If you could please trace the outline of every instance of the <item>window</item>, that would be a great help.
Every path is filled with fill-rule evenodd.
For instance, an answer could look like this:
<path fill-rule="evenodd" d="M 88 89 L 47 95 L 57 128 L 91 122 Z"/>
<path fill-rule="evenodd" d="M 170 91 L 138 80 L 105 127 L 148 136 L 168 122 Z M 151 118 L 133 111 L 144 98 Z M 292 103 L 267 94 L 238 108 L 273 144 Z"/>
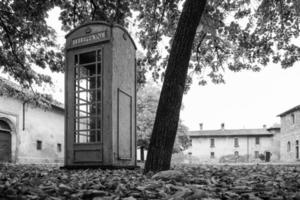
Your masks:
<path fill-rule="evenodd" d="M 215 158 L 215 153 L 213 152 L 210 153 L 210 157 L 211 159 Z"/>
<path fill-rule="evenodd" d="M 210 140 L 210 147 L 213 147 L 211 148 L 215 147 L 215 140 L 216 139 L 212 138 Z"/>
<path fill-rule="evenodd" d="M 86 52 L 79 54 L 74 55 L 75 79 L 75 114 L 75 138 L 75 143 L 86 143 L 101 142 L 101 124 L 102 120 L 101 117 L 102 109 L 101 111 L 102 103 L 102 80 L 101 76 L 102 62 L 102 50 L 100 49 L 94 51 Z"/>
<path fill-rule="evenodd" d="M 234 147 L 239 147 L 239 143 L 238 138 L 234 138 Z"/>
<path fill-rule="evenodd" d="M 42 150 L 42 141 L 38 140 L 37 139 L 36 148 L 38 150 Z"/>
<path fill-rule="evenodd" d="M 287 152 L 290 152 L 291 150 L 291 145 L 290 141 L 288 141 L 287 146 Z"/>
<path fill-rule="evenodd" d="M 255 139 L 255 144 L 258 145 L 260 144 L 260 139 L 261 138 L 257 137 Z"/>
<path fill-rule="evenodd" d="M 295 116 L 293 112 L 291 115 L 291 118 L 292 124 L 295 124 Z"/>
<path fill-rule="evenodd" d="M 234 156 L 239 156 L 239 152 L 237 151 L 235 151 L 234 154 Z"/>
<path fill-rule="evenodd" d="M 57 145 L 57 151 L 60 152 L 62 151 L 62 146 L 59 142 Z"/>
<path fill-rule="evenodd" d="M 254 155 L 256 159 L 259 158 L 259 151 L 255 151 L 254 154 Z"/>

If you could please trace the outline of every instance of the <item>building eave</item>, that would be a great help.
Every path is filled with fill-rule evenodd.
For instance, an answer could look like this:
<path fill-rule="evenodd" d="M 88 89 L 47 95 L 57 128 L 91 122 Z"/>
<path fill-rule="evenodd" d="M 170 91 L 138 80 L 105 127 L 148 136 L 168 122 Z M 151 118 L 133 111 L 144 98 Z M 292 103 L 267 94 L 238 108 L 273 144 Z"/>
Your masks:
<path fill-rule="evenodd" d="M 266 136 L 273 136 L 273 133 L 270 132 L 265 129 L 227 129 L 221 130 L 223 129 L 219 129 L 217 130 L 207 130 L 193 131 L 189 131 L 188 136 L 191 137 L 247 137 Z"/>
<path fill-rule="evenodd" d="M 243 135 L 241 134 L 225 135 L 212 134 L 210 135 L 191 135 L 188 137 L 193 138 L 200 138 L 215 137 L 259 137 L 257 136 L 266 137 L 271 137 L 275 134 L 247 134 Z"/>
<path fill-rule="evenodd" d="M 6 79 L 2 77 L 0 77 L 0 85 L 3 85 L 18 93 L 22 94 L 27 98 L 29 99 L 33 97 L 31 96 L 34 96 L 34 93 L 28 90 L 25 90 L 20 86 L 18 84 Z M 64 105 L 59 102 L 55 100 L 49 100 L 43 97 L 42 97 L 44 102 L 49 102 L 49 103 L 53 109 L 54 108 L 64 111 Z M 19 99 L 19 100 L 24 101 L 24 99 L 16 97 L 17 96 L 12 95 L 2 94 L 1 96 L 7 96 L 7 97 Z M 39 93 L 37 94 L 43 95 L 43 94 Z"/>
<path fill-rule="evenodd" d="M 288 114 L 298 110 L 300 110 L 300 105 L 296 106 L 276 116 L 281 117 L 288 115 Z"/>

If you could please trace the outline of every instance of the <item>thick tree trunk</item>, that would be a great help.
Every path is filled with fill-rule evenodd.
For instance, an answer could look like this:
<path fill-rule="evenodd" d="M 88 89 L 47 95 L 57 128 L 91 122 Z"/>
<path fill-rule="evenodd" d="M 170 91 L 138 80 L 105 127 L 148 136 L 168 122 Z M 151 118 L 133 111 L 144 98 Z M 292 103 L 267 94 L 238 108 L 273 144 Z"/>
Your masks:
<path fill-rule="evenodd" d="M 169 169 L 170 165 L 173 147 L 176 136 L 177 128 L 179 120 L 180 109 L 182 101 L 189 63 L 193 42 L 200 19 L 206 3 L 206 0 L 187 0 L 184 4 L 172 45 L 163 85 L 158 106 L 154 125 L 147 156 L 144 172 L 152 171 L 155 172 Z"/>

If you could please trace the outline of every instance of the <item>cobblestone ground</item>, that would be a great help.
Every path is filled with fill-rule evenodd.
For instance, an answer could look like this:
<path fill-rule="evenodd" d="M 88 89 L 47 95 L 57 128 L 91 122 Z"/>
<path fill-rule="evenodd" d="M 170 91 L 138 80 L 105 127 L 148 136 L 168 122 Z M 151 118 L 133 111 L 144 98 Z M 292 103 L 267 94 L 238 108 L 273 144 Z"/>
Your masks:
<path fill-rule="evenodd" d="M 143 175 L 141 170 L 102 170 L 98 169 L 88 170 L 62 170 L 56 167 L 27 165 L 8 165 L 2 164 L 0 167 L 0 199 L 44 199 L 48 200 L 71 199 L 87 199 L 102 200 L 125 199 L 129 200 L 140 199 L 174 199 L 172 200 L 186 199 L 190 200 L 197 199 L 249 199 L 253 200 L 268 199 L 276 200 L 287 199 L 291 199 L 300 200 L 300 166 L 260 165 L 244 165 L 240 166 L 236 165 L 232 166 L 224 165 L 210 166 L 186 166 L 176 167 L 175 169 L 154 174 Z"/>

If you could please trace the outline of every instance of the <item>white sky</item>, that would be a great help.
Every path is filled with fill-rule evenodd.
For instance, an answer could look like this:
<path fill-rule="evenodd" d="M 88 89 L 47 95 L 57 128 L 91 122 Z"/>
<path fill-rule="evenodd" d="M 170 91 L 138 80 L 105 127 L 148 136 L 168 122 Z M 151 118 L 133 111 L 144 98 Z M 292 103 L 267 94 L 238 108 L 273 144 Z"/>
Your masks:
<path fill-rule="evenodd" d="M 277 65 L 270 65 L 258 73 L 250 72 L 244 72 L 236 73 L 230 72 L 225 74 L 226 84 L 199 86 L 194 83 L 188 94 L 184 96 L 183 101 L 185 109 L 182 111 L 181 116 L 187 126 L 192 130 L 199 130 L 199 123 L 203 123 L 204 129 L 219 129 L 221 123 L 225 123 L 225 128 L 260 128 L 265 124 L 270 127 L 275 123 L 281 122 L 277 115 L 295 106 L 300 104 L 300 93 L 298 92 L 300 84 L 300 69 L 299 64 L 291 68 L 283 70 Z"/>
<path fill-rule="evenodd" d="M 225 76 L 226 84 L 221 84 L 217 85 L 210 83 L 205 86 L 197 86 L 197 79 L 183 99 L 184 109 L 181 113 L 181 118 L 186 126 L 191 130 L 199 130 L 199 123 L 204 123 L 204 129 L 219 129 L 221 123 L 225 123 L 225 128 L 230 128 L 234 129 L 243 128 L 260 128 L 265 124 L 270 127 L 275 123 L 279 123 L 280 119 L 276 116 L 288 109 L 300 104 L 300 94 L 299 90 L 300 84 L 300 69 L 298 62 L 294 67 L 287 69 L 282 69 L 277 65 L 269 65 L 260 72 L 244 72 L 234 73 L 227 70 Z M 57 31 L 57 39 L 59 44 L 64 44 L 65 38 L 65 34 L 61 29 L 61 24 L 58 18 L 60 9 L 56 8 L 50 12 L 50 16 L 47 22 L 51 26 Z M 56 100 L 63 102 L 64 100 L 63 96 L 64 92 L 64 82 L 62 74 L 55 74 L 52 76 L 55 87 L 52 91 Z M 136 44 L 138 42 L 135 38 Z"/>

